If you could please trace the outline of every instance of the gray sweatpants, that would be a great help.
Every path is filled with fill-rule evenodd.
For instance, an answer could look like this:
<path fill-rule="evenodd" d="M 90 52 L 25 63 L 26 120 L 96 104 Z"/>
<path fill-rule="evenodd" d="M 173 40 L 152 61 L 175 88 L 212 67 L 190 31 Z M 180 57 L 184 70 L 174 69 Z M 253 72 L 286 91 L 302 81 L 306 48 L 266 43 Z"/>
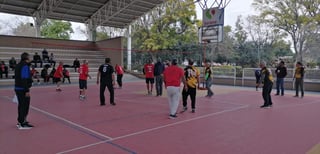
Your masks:
<path fill-rule="evenodd" d="M 169 105 L 170 111 L 170 115 L 175 115 L 177 111 L 179 103 L 180 93 L 180 87 L 170 86 L 168 86 L 167 89 L 167 94 Z"/>

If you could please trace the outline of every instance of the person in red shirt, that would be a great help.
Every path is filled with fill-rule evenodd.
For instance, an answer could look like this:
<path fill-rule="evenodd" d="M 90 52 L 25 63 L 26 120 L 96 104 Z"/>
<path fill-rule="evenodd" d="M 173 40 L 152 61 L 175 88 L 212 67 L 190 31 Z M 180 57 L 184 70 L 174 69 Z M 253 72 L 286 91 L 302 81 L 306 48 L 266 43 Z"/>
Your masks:
<path fill-rule="evenodd" d="M 180 95 L 180 87 L 181 81 L 182 81 L 184 85 L 186 85 L 186 80 L 185 78 L 183 69 L 177 66 L 177 60 L 175 59 L 172 60 L 172 65 L 166 68 L 163 73 L 165 86 L 167 90 L 167 95 L 169 102 L 170 113 L 169 118 L 172 119 L 176 118 L 177 117 L 176 114 L 178 108 Z M 186 87 L 188 86 L 184 86 L 185 90 L 188 88 Z"/>
<path fill-rule="evenodd" d="M 53 80 L 55 84 L 56 82 L 57 86 L 56 91 L 59 92 L 63 91 L 60 89 L 61 79 L 63 76 L 63 62 L 59 62 L 59 64 L 55 72 L 53 78 L 54 76 Z"/>
<path fill-rule="evenodd" d="M 80 97 L 79 95 L 80 100 L 85 100 L 86 96 L 84 95 L 86 94 L 85 91 L 87 88 L 87 78 L 89 77 L 91 80 L 91 76 L 89 74 L 88 62 L 87 60 L 83 60 L 83 64 L 80 66 L 78 70 L 79 74 L 79 83 L 80 93 Z"/>
<path fill-rule="evenodd" d="M 122 79 L 124 72 L 122 66 L 121 66 L 117 64 L 116 63 L 115 69 L 117 76 L 117 81 L 119 88 L 122 88 Z"/>
<path fill-rule="evenodd" d="M 148 95 L 152 95 L 153 86 L 154 82 L 154 63 L 153 65 L 151 60 L 148 60 L 147 64 L 144 65 L 143 72 L 145 74 L 146 82 L 147 85 Z"/>

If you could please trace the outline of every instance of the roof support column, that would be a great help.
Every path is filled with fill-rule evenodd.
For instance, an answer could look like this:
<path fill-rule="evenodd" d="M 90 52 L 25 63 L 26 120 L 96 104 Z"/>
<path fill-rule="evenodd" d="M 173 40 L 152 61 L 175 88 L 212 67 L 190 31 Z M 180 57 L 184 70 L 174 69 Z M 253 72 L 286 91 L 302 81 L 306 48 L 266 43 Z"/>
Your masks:
<path fill-rule="evenodd" d="M 127 44 L 127 49 L 128 47 L 127 52 L 127 70 L 129 70 L 130 72 L 131 68 L 131 25 L 129 25 L 128 30 L 128 34 L 127 38 L 128 36 L 127 41 L 128 39 Z"/>
<path fill-rule="evenodd" d="M 36 34 L 35 32 L 35 37 L 41 37 L 41 29 L 40 28 L 43 21 L 42 19 L 37 18 L 33 18 L 34 20 L 35 30 Z"/>
<path fill-rule="evenodd" d="M 95 42 L 96 40 L 96 28 L 97 28 L 96 24 L 93 23 L 92 20 L 88 20 L 90 21 L 87 23 L 87 29 L 88 37 L 88 41 L 91 41 Z"/>

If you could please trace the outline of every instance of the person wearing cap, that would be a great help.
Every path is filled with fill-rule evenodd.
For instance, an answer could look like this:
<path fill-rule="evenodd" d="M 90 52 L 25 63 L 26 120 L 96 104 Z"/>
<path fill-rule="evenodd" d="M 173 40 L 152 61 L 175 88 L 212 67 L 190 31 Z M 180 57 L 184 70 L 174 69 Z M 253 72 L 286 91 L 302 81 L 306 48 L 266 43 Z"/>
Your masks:
<path fill-rule="evenodd" d="M 184 88 L 184 90 L 182 92 L 183 111 L 181 112 L 185 112 L 187 109 L 187 99 L 190 94 L 191 101 L 192 113 L 196 112 L 195 111 L 196 97 L 196 89 L 199 88 L 199 79 L 200 73 L 198 69 L 194 66 L 193 65 L 194 62 L 190 59 L 189 58 L 188 65 L 184 70 L 184 73 L 186 80 L 187 85 L 186 83 L 187 88 Z"/>
<path fill-rule="evenodd" d="M 164 79 L 165 87 L 167 90 L 167 94 L 169 105 L 169 118 L 172 119 L 176 118 L 177 117 L 176 114 L 178 108 L 179 102 L 179 98 L 180 86 L 181 82 L 183 82 L 185 90 L 187 90 L 188 86 L 186 86 L 186 81 L 184 75 L 183 69 L 177 66 L 177 60 L 175 59 L 172 60 L 172 65 L 168 67 L 164 70 L 163 75 Z"/>
<path fill-rule="evenodd" d="M 301 62 L 297 62 L 296 65 L 295 74 L 294 72 L 295 85 L 295 89 L 296 93 L 294 97 L 299 97 L 299 88 L 301 92 L 301 98 L 305 97 L 304 96 L 304 89 L 303 82 L 305 81 L 303 81 L 305 70 L 304 72 L 304 68 Z"/>
<path fill-rule="evenodd" d="M 261 78 L 259 86 L 261 83 L 263 84 L 262 93 L 263 98 L 264 102 L 265 103 L 261 106 L 259 107 L 264 108 L 272 107 L 272 102 L 271 95 L 270 95 L 272 90 L 273 82 L 273 77 L 271 71 L 271 70 L 266 67 L 266 63 L 265 62 L 261 62 L 260 65 L 261 71 Z"/>
<path fill-rule="evenodd" d="M 30 63 L 29 54 L 25 52 L 26 53 L 22 53 L 21 57 L 21 61 L 16 65 L 15 72 L 15 84 L 14 88 L 16 95 L 18 99 L 18 116 L 17 121 L 18 119 L 18 123 L 17 125 L 18 129 L 29 129 L 33 127 L 27 120 L 27 116 L 29 111 L 30 101 L 30 89 L 32 85 L 32 78 L 29 65 Z"/>
<path fill-rule="evenodd" d="M 275 95 L 279 95 L 280 93 L 280 88 L 281 90 L 281 96 L 285 95 L 284 94 L 284 78 L 286 77 L 287 73 L 287 67 L 286 69 L 284 61 L 281 61 L 275 71 L 276 75 L 277 75 L 276 86 L 277 91 Z"/>

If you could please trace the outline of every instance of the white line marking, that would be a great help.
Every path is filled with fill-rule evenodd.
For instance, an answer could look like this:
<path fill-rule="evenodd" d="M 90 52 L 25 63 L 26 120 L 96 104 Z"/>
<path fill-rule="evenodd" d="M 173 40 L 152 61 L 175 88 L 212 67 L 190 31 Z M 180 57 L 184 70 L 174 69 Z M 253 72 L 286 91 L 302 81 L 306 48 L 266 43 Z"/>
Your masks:
<path fill-rule="evenodd" d="M 31 106 L 32 109 L 42 113 L 46 115 L 50 116 L 65 122 L 72 125 L 87 131 L 97 135 L 101 137 L 106 138 L 109 140 L 113 138 L 111 137 L 110 137 L 98 132 L 82 126 L 66 119 L 53 114 L 48 112 L 35 107 Z"/>
<path fill-rule="evenodd" d="M 62 154 L 66 153 L 71 152 L 82 149 L 97 145 L 110 141 L 112 141 L 122 139 L 124 138 L 133 136 L 138 135 L 149 132 L 157 130 L 164 128 L 173 126 L 185 123 L 196 120 L 218 115 L 229 112 L 235 111 L 246 108 L 250 105 L 244 105 L 246 106 L 242 106 L 231 109 L 221 111 L 212 113 L 205 115 L 189 119 L 170 124 L 157 127 L 144 130 L 129 134 L 117 137 L 107 140 L 102 141 L 87 145 L 83 146 L 68 150 L 57 153 L 58 154 Z"/>

